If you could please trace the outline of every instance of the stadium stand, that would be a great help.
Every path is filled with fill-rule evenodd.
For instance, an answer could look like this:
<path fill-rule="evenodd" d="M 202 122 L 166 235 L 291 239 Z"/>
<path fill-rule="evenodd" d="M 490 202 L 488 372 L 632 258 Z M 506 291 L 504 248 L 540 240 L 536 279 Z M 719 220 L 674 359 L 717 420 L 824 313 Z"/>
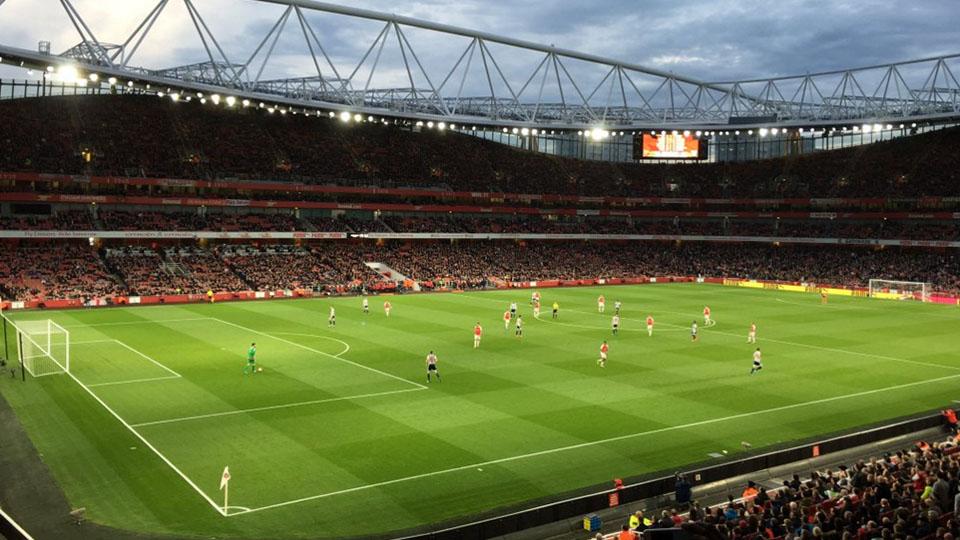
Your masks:
<path fill-rule="evenodd" d="M 728 495 L 728 503 L 708 506 L 695 502 L 646 514 L 642 510 L 633 515 L 627 525 L 631 532 L 638 534 L 655 529 L 679 529 L 693 538 L 794 540 L 801 539 L 900 539 L 953 540 L 960 532 L 960 522 L 955 518 L 960 509 L 960 492 L 958 488 L 960 465 L 956 435 L 952 433 L 948 438 L 931 444 L 921 441 L 914 447 L 810 473 L 806 479 L 795 473 L 774 490 L 750 482 L 741 493 Z M 597 534 L 596 538 L 624 538 L 616 534 L 610 535 Z"/>
<path fill-rule="evenodd" d="M 128 289 L 110 271 L 96 252 L 90 248 L 76 245 L 46 244 L 35 247 L 21 246 L 9 251 L 9 256 L 0 260 L 0 284 L 7 298 L 23 299 L 84 299 L 94 296 L 107 296 L 126 293 Z"/>
<path fill-rule="evenodd" d="M 141 96 L 124 95 L 11 100 L 0 104 L 0 123 L 7 127 L 0 143 L 0 170 L 170 178 L 231 178 L 289 180 L 346 185 L 427 186 L 431 189 L 515 193 L 547 193 L 607 196 L 744 197 L 918 197 L 959 195 L 960 158 L 954 150 L 960 142 L 960 129 L 953 128 L 860 147 L 757 162 L 685 165 L 643 165 L 582 161 L 526 152 L 455 132 L 416 132 L 379 124 L 343 125 L 334 120 L 220 109 Z"/>
<path fill-rule="evenodd" d="M 8 297 L 23 300 L 38 298 L 80 298 L 118 294 L 149 295 L 253 290 L 264 291 L 303 289 L 335 293 L 352 292 L 363 286 L 374 291 L 388 286 L 384 279 L 365 266 L 364 262 L 382 262 L 429 288 L 443 287 L 468 288 L 492 286 L 502 282 L 669 276 L 702 276 L 818 283 L 863 288 L 871 278 L 931 282 L 938 292 L 960 293 L 960 258 L 951 252 L 815 246 L 776 246 L 761 244 L 745 248 L 736 244 L 681 243 L 524 243 L 475 241 L 455 243 L 396 243 L 374 247 L 361 244 L 327 242 L 308 248 L 285 245 L 223 245 L 213 250 L 169 248 L 164 255 L 144 247 L 107 248 L 101 255 L 95 250 L 68 245 L 40 248 L 17 248 L 15 256 L 0 263 L 0 282 Z"/>
<path fill-rule="evenodd" d="M 185 292 L 197 294 L 201 294 L 207 291 L 224 292 L 243 291 L 251 288 L 249 284 L 245 283 L 240 277 L 229 269 L 223 260 L 214 251 L 195 248 L 181 248 L 168 248 L 165 252 L 165 259 L 173 265 L 178 265 L 191 281 L 190 287 Z"/>
<path fill-rule="evenodd" d="M 165 264 L 160 255 L 151 249 L 138 247 L 108 248 L 105 255 L 105 264 L 118 275 L 127 286 L 131 294 L 139 296 L 154 295 L 178 294 L 192 288 L 190 281 L 182 271 L 176 268 Z"/>
<path fill-rule="evenodd" d="M 48 216 L 29 216 L 7 217 L 0 216 L 0 229 L 9 230 L 94 230 L 98 228 L 89 212 L 81 210 L 62 212 Z"/>

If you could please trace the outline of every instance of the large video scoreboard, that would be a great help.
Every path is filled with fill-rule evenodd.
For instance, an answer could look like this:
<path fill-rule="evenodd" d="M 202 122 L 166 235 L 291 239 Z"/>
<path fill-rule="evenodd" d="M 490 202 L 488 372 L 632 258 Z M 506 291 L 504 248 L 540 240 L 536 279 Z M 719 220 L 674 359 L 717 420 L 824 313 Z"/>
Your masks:
<path fill-rule="evenodd" d="M 669 159 L 690 160 L 705 159 L 707 155 L 706 149 L 707 145 L 706 140 L 701 140 L 691 135 L 664 133 L 656 134 L 644 133 L 635 135 L 634 144 L 634 155 L 636 159 Z"/>

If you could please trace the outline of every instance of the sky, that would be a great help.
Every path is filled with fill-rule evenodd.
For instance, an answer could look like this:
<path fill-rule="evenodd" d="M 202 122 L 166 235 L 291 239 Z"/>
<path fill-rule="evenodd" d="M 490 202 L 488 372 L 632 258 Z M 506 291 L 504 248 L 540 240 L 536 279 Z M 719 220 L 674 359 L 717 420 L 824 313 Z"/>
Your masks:
<path fill-rule="evenodd" d="M 593 0 L 419 0 L 415 1 L 355 0 L 350 6 L 415 17 L 613 58 L 707 81 L 806 73 L 960 52 L 960 0 L 913 0 L 906 2 L 870 0 Z M 194 4 L 232 61 L 246 61 L 285 7 L 251 0 L 194 0 Z M 52 41 L 53 52 L 60 52 L 79 41 L 58 0 L 8 0 L 0 6 L 0 43 L 34 49 L 40 39 Z M 205 53 L 182 0 L 172 0 L 132 61 L 133 65 L 156 68 L 206 60 Z M 350 74 L 382 28 L 382 23 L 308 12 L 307 19 L 342 77 Z M 155 3 L 135 0 L 73 0 L 99 40 L 121 44 Z M 435 84 L 439 84 L 470 42 L 411 28 L 405 34 Z M 316 74 L 296 19 L 292 16 L 262 77 L 273 78 Z M 519 88 L 544 56 L 492 45 L 489 50 L 514 88 Z M 395 34 L 384 45 L 380 64 L 370 86 L 407 86 L 406 74 Z M 479 54 L 464 77 L 465 93 L 480 91 L 486 83 Z M 598 82 L 604 73 L 600 68 L 570 62 L 570 71 L 577 77 Z M 363 87 L 372 64 L 373 54 L 354 77 L 354 87 Z M 25 77 L 23 72 L 2 68 L 0 77 Z M 464 62 L 448 84 L 455 87 L 466 66 Z M 418 87 L 426 81 L 421 74 L 414 73 Z M 321 64 L 321 72 L 333 71 Z"/>

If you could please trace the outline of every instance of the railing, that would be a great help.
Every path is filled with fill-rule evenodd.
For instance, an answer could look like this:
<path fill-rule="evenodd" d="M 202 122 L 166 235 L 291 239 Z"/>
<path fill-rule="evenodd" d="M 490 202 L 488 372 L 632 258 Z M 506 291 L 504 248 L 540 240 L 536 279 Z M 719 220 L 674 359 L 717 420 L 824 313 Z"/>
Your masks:
<path fill-rule="evenodd" d="M 45 76 L 40 79 L 35 80 L 25 79 L 20 80 L 14 79 L 0 79 L 0 100 L 64 96 L 107 95 L 145 94 L 143 89 L 125 86 L 115 86 L 111 87 L 93 83 L 87 84 L 85 80 L 71 83 L 48 81 Z"/>

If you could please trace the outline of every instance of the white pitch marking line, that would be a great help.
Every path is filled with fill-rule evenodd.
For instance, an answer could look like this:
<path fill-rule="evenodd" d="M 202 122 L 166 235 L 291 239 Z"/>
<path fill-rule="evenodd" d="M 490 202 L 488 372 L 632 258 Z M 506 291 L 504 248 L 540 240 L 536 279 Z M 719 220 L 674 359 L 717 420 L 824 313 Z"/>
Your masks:
<path fill-rule="evenodd" d="M 217 318 L 209 318 L 216 321 L 256 334 L 268 337 L 294 346 L 306 350 L 344 362 L 357 367 L 371 371 L 390 378 L 398 380 L 417 387 L 420 389 L 426 389 L 426 386 L 416 382 L 408 380 L 393 374 L 382 371 L 372 367 L 368 366 L 303 345 L 274 335 L 237 324 L 232 322 Z"/>
<path fill-rule="evenodd" d="M 245 514 L 365 490 L 414 480 L 515 461 L 631 439 L 667 432 L 692 428 L 776 412 L 891 391 L 960 378 L 960 374 L 947 376 L 847 394 L 754 411 L 661 428 L 545 450 L 446 469 L 364 485 L 264 506 L 251 509 L 247 512 L 239 512 L 228 516 Z"/>
<path fill-rule="evenodd" d="M 0 517 L 2 517 L 13 526 L 17 533 L 21 535 L 27 540 L 34 540 L 34 537 L 32 536 L 25 530 L 8 514 L 0 507 Z"/>
<path fill-rule="evenodd" d="M 226 516 L 227 514 L 220 505 L 212 499 L 193 481 L 175 465 L 143 436 L 110 407 L 92 390 L 80 380 L 72 372 L 64 372 L 69 376 L 126 428 L 147 447 L 153 452 L 168 466 L 175 472 L 220 514 Z"/>
<path fill-rule="evenodd" d="M 220 417 L 265 411 L 306 406 L 341 401 L 360 399 L 426 390 L 419 388 L 409 388 L 405 389 L 388 391 L 315 400 L 244 409 L 189 416 L 160 420 L 137 423 L 131 425 L 134 427 L 141 427 Z"/>
<path fill-rule="evenodd" d="M 92 344 L 107 343 L 111 343 L 115 341 L 114 339 L 97 339 L 99 340 L 94 340 L 72 341 L 69 343 L 72 345 L 81 345 Z"/>
<path fill-rule="evenodd" d="M 312 337 L 316 338 L 325 339 L 337 342 L 341 344 L 345 347 L 342 351 L 338 353 L 333 355 L 334 356 L 340 357 L 350 351 L 350 345 L 346 342 L 342 340 L 332 337 L 315 334 L 302 333 L 288 332 L 274 332 L 274 334 L 283 335 L 289 335 L 305 337 Z"/>
<path fill-rule="evenodd" d="M 176 379 L 181 378 L 179 375 L 169 375 L 171 376 L 166 376 L 146 378 L 135 379 L 98 383 L 86 385 L 91 388 L 95 387 L 119 385 L 138 383 L 155 381 Z"/>
<path fill-rule="evenodd" d="M 113 341 L 127 349 L 149 361 L 167 371 L 177 377 L 182 377 L 179 373 L 139 351 L 119 340 L 115 339 Z"/>
<path fill-rule="evenodd" d="M 209 320 L 209 317 L 200 317 L 196 318 L 188 318 L 161 320 L 149 320 L 131 321 L 113 322 L 86 324 L 80 324 L 62 325 L 66 328 L 88 328 L 106 326 L 140 325 L 145 324 L 160 324 L 180 322 L 191 322 L 196 321 Z"/>
<path fill-rule="evenodd" d="M 819 303 L 815 304 L 811 302 L 812 303 L 805 303 L 790 301 L 779 298 L 775 298 L 774 301 L 782 303 L 796 306 L 805 307 L 816 307 L 839 308 L 843 309 L 846 306 L 841 306 L 826 304 Z M 855 306 L 849 306 L 850 309 L 861 309 Z"/>

